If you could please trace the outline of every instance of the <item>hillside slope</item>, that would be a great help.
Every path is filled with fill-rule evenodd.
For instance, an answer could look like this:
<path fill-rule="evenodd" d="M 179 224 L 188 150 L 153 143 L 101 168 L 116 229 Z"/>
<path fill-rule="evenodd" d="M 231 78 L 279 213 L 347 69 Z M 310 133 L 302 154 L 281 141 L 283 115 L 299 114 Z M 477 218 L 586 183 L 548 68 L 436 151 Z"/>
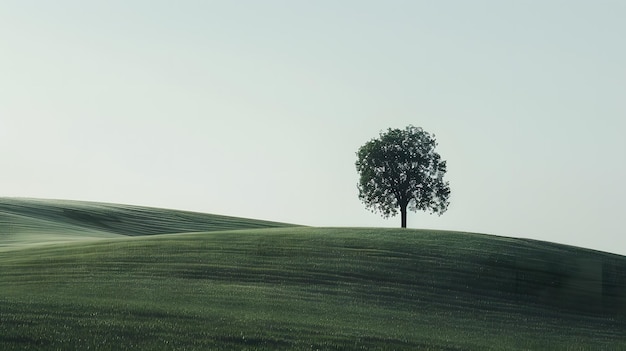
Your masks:
<path fill-rule="evenodd" d="M 18 247 L 28 244 L 37 244 L 55 242 L 117 237 L 194 232 L 203 232 L 238 229 L 268 228 L 294 226 L 289 224 L 208 214 L 155 208 L 114 204 L 61 200 L 23 199 L 18 198 L 0 198 L 0 250 Z"/>
<path fill-rule="evenodd" d="M 336 228 L 300 228 L 238 230 L 202 233 L 130 237 L 0 252 L 0 344 L 4 350 L 35 349 L 80 349 L 121 350 L 130 349 L 179 350 L 225 349 L 368 350 L 615 350 L 626 349 L 626 257 L 549 243 L 466 233 L 392 229 Z"/>

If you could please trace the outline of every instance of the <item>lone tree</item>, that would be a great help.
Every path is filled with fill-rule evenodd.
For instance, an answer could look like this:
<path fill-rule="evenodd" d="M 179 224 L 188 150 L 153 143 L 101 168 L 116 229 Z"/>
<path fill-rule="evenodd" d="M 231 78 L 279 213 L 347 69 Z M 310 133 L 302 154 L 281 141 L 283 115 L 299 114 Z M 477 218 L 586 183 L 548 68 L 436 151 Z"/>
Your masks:
<path fill-rule="evenodd" d="M 446 211 L 449 204 L 450 189 L 449 182 L 443 180 L 446 170 L 446 161 L 442 161 L 440 155 L 435 152 L 436 143 L 435 136 L 428 133 L 421 128 L 410 125 L 403 130 L 390 128 L 386 133 L 380 133 L 380 137 L 371 140 L 358 149 L 356 167 L 360 177 L 358 187 L 360 200 L 373 212 L 380 212 L 383 217 L 395 216 L 399 208 L 401 215 L 401 227 L 406 229 L 407 219 L 407 208 L 413 211 L 421 210 L 440 215 Z"/>

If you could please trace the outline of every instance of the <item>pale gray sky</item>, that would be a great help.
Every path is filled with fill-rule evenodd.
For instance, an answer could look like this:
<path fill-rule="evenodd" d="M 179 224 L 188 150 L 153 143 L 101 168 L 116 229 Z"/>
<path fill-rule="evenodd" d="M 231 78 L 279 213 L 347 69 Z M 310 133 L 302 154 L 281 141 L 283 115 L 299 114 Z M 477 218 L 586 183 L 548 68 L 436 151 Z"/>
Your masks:
<path fill-rule="evenodd" d="M 450 210 L 441 217 L 410 213 L 408 227 L 458 230 L 540 239 L 626 254 L 626 183 L 626 44 L 626 1 L 610 1 L 360 1 L 43 1 L 1 0 L 0 5 L 0 145 L 1 149 L 0 196 L 74 199 L 164 207 L 321 226 L 399 226 L 400 218 L 384 219 L 367 211 L 357 198 L 355 162 L 358 147 L 388 127 L 420 126 L 437 136 L 439 152 L 448 163 L 452 193 Z"/>

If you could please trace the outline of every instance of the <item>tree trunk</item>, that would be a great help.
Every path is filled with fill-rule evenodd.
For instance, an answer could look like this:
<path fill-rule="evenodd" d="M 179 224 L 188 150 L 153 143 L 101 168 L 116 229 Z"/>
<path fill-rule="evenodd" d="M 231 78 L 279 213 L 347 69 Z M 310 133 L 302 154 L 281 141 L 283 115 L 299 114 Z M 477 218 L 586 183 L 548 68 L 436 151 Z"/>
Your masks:
<path fill-rule="evenodd" d="M 401 228 L 406 228 L 407 224 L 407 205 L 403 205 L 400 209 L 401 215 Z"/>

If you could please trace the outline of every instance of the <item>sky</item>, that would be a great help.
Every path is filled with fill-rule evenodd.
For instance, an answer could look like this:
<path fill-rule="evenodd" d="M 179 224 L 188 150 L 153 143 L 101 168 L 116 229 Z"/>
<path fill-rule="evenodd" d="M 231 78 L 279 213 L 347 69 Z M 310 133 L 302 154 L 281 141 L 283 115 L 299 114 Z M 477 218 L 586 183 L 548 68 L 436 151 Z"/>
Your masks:
<path fill-rule="evenodd" d="M 361 145 L 388 129 L 417 125 L 437 137 L 439 155 L 447 161 L 452 203 L 442 216 L 410 212 L 407 227 L 475 232 L 550 241 L 626 255 L 626 135 L 626 2 L 620 0 L 454 1 L 295 1 L 169 1 L 147 0 L 73 1 L 1 0 L 0 11 L 0 196 L 83 200 L 161 207 L 318 226 L 399 227 L 400 216 L 386 219 L 365 209 L 358 197 L 355 153 Z"/>

